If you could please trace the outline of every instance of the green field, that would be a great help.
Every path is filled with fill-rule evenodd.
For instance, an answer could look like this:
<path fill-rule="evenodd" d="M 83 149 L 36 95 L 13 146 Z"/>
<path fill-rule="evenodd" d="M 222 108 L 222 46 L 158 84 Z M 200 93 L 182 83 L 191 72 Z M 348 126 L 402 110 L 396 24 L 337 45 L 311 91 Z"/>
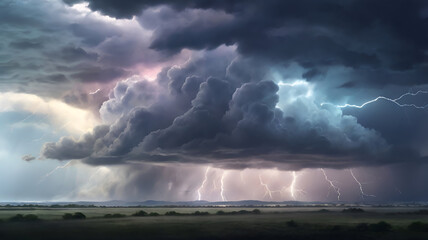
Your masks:
<path fill-rule="evenodd" d="M 321 208 L 310 207 L 260 208 L 261 214 L 254 214 L 216 215 L 217 211 L 230 212 L 244 210 L 251 211 L 255 208 L 110 208 L 60 208 L 38 207 L 34 208 L 16 207 L 0 207 L 0 239 L 162 239 L 428 239 L 428 228 L 416 231 L 407 229 L 410 223 L 417 221 L 428 223 L 428 215 L 419 213 L 420 208 L 380 208 L 368 207 L 361 213 L 342 213 L 343 207 L 330 207 L 320 212 Z M 371 229 L 362 229 L 358 227 L 362 223 L 373 224 L 384 221 L 391 225 L 391 229 L 379 231 Z M 41 220 L 32 222 L 16 222 L 8 220 L 17 214 L 36 214 Z M 63 220 L 62 216 L 66 213 L 74 213 L 81 212 L 88 218 L 81 220 Z M 183 215 L 179 216 L 165 216 L 164 214 L 171 211 L 184 214 L 190 214 L 198 211 L 211 213 L 206 216 Z M 159 213 L 160 216 L 133 217 L 132 214 L 141 210 Z M 104 218 L 104 214 L 123 214 L 127 217 L 115 218 Z"/>

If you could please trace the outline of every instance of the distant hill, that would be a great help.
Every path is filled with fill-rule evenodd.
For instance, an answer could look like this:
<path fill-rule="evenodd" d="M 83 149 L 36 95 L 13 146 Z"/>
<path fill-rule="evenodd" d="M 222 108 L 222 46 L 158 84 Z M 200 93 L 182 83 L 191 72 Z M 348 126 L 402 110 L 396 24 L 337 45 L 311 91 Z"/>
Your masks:
<path fill-rule="evenodd" d="M 225 206 L 233 207 L 246 206 L 271 207 L 276 206 L 290 207 L 307 206 L 335 206 L 339 205 L 346 206 L 360 205 L 375 206 L 427 206 L 428 202 L 415 202 L 399 203 L 377 202 L 366 203 L 358 202 L 354 203 L 336 202 L 310 202 L 288 201 L 277 202 L 273 201 L 244 200 L 238 201 L 221 201 L 217 202 L 201 201 L 177 201 L 179 202 L 150 200 L 144 201 L 126 201 L 112 200 L 110 201 L 92 201 L 58 202 L 54 201 L 30 202 L 0 202 L 0 206 L 39 206 L 62 207 L 93 207 L 91 206 L 100 207 L 131 207 L 133 206 L 150 207 L 173 206 L 178 207 L 199 207 L 208 206 L 206 207 Z"/>
<path fill-rule="evenodd" d="M 91 201 L 61 202 L 51 201 L 33 202 L 0 202 L 1 207 L 7 205 L 16 206 L 28 205 L 47 206 L 95 206 L 99 207 L 103 206 L 110 207 L 117 207 L 144 206 L 150 207 L 165 206 L 185 206 L 189 207 L 214 206 L 274 206 L 278 205 L 285 206 L 302 206 L 318 204 L 330 204 L 332 203 L 312 202 L 286 201 L 282 202 L 262 201 L 253 200 L 231 201 L 221 201 L 217 202 L 201 201 L 180 201 L 176 202 L 168 201 L 158 201 L 154 200 L 140 201 L 130 201 L 132 202 L 125 201 L 113 200 L 111 201 Z"/>

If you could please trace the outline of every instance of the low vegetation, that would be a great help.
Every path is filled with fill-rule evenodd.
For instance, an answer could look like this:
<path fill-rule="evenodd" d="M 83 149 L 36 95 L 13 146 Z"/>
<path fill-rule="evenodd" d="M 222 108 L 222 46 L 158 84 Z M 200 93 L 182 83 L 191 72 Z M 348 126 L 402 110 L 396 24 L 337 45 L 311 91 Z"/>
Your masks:
<path fill-rule="evenodd" d="M 14 216 L 10 218 L 9 217 L 9 221 L 14 222 L 33 222 L 38 221 L 40 220 L 37 215 L 33 214 L 21 215 L 23 214 L 18 214 Z"/>
<path fill-rule="evenodd" d="M 359 208 L 348 208 L 341 211 L 344 213 L 364 213 L 365 211 L 363 209 Z"/>
<path fill-rule="evenodd" d="M 27 235 L 35 232 L 39 234 L 33 239 L 55 239 L 53 233 L 58 226 L 65 239 L 135 239 L 135 236 L 145 236 L 149 239 L 192 239 L 201 239 L 206 238 L 205 232 L 210 232 L 212 239 L 263 239 L 376 239 L 383 240 L 397 239 L 402 240 L 406 239 L 423 240 L 428 239 L 428 223 L 424 214 L 415 214 L 416 209 L 409 209 L 405 215 L 403 211 L 391 216 L 387 211 L 370 210 L 367 214 L 356 214 L 363 212 L 358 208 L 340 208 L 324 210 L 319 208 L 308 211 L 297 209 L 293 212 L 276 212 L 263 209 L 240 208 L 236 209 L 220 208 L 215 209 L 203 208 L 198 209 L 173 207 L 175 208 L 154 208 L 134 209 L 108 208 L 96 211 L 84 209 L 80 212 L 69 209 L 70 213 L 63 214 L 64 209 L 37 210 L 37 215 L 33 214 L 27 210 L 15 215 L 16 210 L 0 212 L 4 217 L 0 222 L 0 239 L 26 239 Z M 91 218 L 91 221 L 60 221 L 56 218 L 49 218 L 49 214 L 56 216 L 63 216 L 64 220 Z M 79 235 L 80 231 L 74 229 L 85 229 L 86 238 Z M 355 224 L 356 219 L 360 219 L 362 223 Z M 108 234 L 103 231 L 107 229 Z M 217 228 L 222 230 L 217 232 Z M 191 237 L 188 233 L 192 233 Z"/>
<path fill-rule="evenodd" d="M 75 212 L 74 214 L 68 213 L 66 213 L 61 217 L 65 220 L 82 219 L 86 219 L 86 217 L 83 213 L 79 212 Z"/>
<path fill-rule="evenodd" d="M 221 210 L 216 213 L 218 215 L 233 215 L 250 214 L 259 214 L 262 212 L 258 209 L 255 209 L 251 211 L 245 210 L 236 211 L 226 212 Z"/>
<path fill-rule="evenodd" d="M 148 213 L 142 210 L 141 210 L 131 215 L 133 216 L 140 217 L 149 215 L 148 214 Z"/>

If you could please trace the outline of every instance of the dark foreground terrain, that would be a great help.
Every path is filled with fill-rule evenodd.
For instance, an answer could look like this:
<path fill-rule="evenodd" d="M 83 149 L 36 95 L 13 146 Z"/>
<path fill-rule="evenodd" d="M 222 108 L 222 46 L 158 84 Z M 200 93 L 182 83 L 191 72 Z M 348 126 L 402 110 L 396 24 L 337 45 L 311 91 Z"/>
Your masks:
<path fill-rule="evenodd" d="M 0 239 L 119 239 L 428 239 L 428 211 L 424 209 L 408 208 L 357 208 L 331 207 L 326 209 L 309 207 L 289 208 L 247 208 L 79 208 L 9 207 L 0 207 Z"/>

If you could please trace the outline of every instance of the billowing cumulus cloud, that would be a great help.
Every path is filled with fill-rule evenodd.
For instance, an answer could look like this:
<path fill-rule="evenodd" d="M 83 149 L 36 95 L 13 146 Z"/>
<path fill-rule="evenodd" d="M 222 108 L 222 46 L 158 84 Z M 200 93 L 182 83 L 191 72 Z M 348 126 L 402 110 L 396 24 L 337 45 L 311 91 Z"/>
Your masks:
<path fill-rule="evenodd" d="M 139 161 L 155 163 L 164 162 L 209 163 L 228 168 L 259 167 L 275 163 L 293 168 L 314 167 L 327 167 L 340 168 L 358 165 L 376 165 L 418 159 L 418 155 L 409 155 L 409 159 L 400 159 L 392 153 L 398 151 L 395 146 L 391 146 L 378 131 L 360 125 L 355 117 L 343 113 L 341 109 L 330 105 L 322 105 L 318 102 L 314 84 L 304 80 L 288 79 L 276 82 L 267 79 L 274 76 L 267 71 L 260 80 L 249 81 L 240 78 L 238 65 L 242 64 L 246 67 L 247 62 L 231 58 L 229 48 L 221 48 L 212 52 L 206 52 L 202 55 L 197 55 L 182 66 L 174 66 L 163 70 L 153 82 L 135 77 L 118 83 L 100 109 L 101 117 L 106 125 L 96 127 L 92 133 L 88 133 L 77 141 L 66 137 L 55 143 L 47 143 L 42 152 L 45 157 L 59 159 L 81 159 L 88 164 L 114 164 Z M 213 62 L 206 68 L 202 69 L 195 67 L 208 62 Z"/>

